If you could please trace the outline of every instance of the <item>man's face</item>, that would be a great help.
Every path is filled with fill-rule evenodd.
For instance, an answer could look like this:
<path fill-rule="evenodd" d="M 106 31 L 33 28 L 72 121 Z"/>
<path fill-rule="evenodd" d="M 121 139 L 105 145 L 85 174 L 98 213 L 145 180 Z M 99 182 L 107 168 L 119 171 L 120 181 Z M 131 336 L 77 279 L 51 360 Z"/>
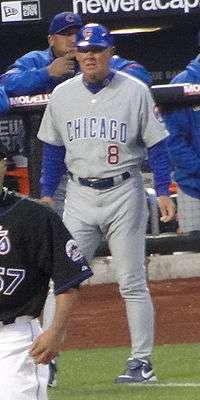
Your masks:
<path fill-rule="evenodd" d="M 72 57 L 76 56 L 75 55 L 76 43 L 76 33 L 78 32 L 79 28 L 70 28 L 72 29 L 68 29 L 65 33 L 61 34 L 57 34 L 49 35 L 48 38 L 48 42 L 51 47 L 52 47 L 54 54 L 56 58 L 61 57 L 62 57 L 68 53 L 68 52 L 72 53 Z"/>
<path fill-rule="evenodd" d="M 82 49 L 78 48 L 77 51 L 76 56 L 78 63 L 79 61 L 80 68 L 84 75 L 85 79 L 92 82 L 96 82 L 102 80 L 108 75 L 109 71 L 109 66 L 110 58 L 112 57 L 113 53 L 113 48 L 100 49 L 100 48 L 91 47 L 87 49 Z"/>

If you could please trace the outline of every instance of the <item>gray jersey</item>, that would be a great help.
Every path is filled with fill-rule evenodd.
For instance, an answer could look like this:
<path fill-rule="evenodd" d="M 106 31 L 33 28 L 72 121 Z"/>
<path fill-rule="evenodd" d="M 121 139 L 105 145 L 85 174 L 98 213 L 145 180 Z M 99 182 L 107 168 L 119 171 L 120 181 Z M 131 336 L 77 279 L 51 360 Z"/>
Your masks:
<path fill-rule="evenodd" d="M 167 133 L 163 124 L 159 122 L 154 111 L 155 105 L 148 87 L 139 80 L 121 72 L 116 72 L 113 78 L 106 87 L 94 95 L 85 85 L 81 74 L 65 82 L 55 88 L 45 111 L 38 135 L 39 139 L 50 144 L 66 147 L 66 164 L 72 173 L 82 177 L 98 177 L 102 178 L 116 175 L 128 170 L 133 166 L 141 166 L 145 154 L 144 149 L 152 146 L 166 137 Z"/>

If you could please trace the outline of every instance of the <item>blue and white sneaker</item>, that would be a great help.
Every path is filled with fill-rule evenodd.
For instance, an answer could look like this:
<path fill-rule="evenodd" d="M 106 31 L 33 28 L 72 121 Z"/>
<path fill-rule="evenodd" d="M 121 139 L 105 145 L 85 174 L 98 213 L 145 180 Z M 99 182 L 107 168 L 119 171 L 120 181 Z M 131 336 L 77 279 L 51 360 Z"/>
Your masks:
<path fill-rule="evenodd" d="M 121 375 L 120 375 L 115 379 L 115 383 L 137 383 L 156 382 L 157 378 L 155 374 L 150 361 L 146 360 L 142 360 L 134 358 L 135 359 L 128 360 L 128 367 L 125 373 Z"/>

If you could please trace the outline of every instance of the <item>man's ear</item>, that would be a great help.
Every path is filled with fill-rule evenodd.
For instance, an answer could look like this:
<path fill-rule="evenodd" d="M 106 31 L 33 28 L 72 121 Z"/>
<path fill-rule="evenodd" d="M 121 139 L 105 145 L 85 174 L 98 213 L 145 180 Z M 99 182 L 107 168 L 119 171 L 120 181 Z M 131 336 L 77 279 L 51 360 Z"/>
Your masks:
<path fill-rule="evenodd" d="M 53 46 L 54 44 L 54 35 L 48 35 L 48 42 L 49 46 Z"/>

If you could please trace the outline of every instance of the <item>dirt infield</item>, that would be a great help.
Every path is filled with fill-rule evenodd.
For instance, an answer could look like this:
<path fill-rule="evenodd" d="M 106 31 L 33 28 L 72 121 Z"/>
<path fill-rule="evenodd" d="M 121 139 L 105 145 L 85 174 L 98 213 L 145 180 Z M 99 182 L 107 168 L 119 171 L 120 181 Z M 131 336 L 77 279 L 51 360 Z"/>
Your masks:
<path fill-rule="evenodd" d="M 128 346 L 130 343 L 124 305 L 122 300 L 118 292 L 118 288 L 116 284 L 104 284 L 106 285 L 84 286 L 81 289 L 81 294 L 72 314 L 70 320 L 68 328 L 68 336 L 67 341 L 64 347 L 68 349 L 121 346 Z M 200 278 L 190 278 L 150 283 L 150 289 L 155 306 L 156 316 L 155 340 L 157 344 L 185 343 L 200 342 Z"/>

